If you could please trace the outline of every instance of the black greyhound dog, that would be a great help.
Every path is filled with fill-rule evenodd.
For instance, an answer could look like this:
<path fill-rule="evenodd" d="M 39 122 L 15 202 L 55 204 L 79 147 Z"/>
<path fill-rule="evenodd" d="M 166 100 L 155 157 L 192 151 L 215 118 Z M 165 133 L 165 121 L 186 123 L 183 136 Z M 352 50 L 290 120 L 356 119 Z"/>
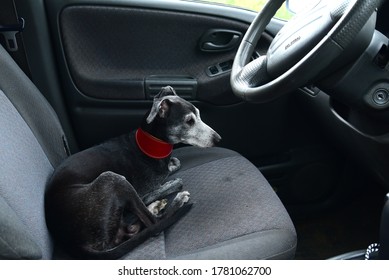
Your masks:
<path fill-rule="evenodd" d="M 180 215 L 176 215 L 184 205 L 189 205 L 189 192 L 182 191 L 183 181 L 178 178 L 165 182 L 168 175 L 180 168 L 180 160 L 171 156 L 173 144 L 184 143 L 201 147 L 211 147 L 222 138 L 201 120 L 198 109 L 190 103 L 177 96 L 173 88 L 168 86 L 163 88 L 154 99 L 152 107 L 137 130 L 75 154 L 66 159 L 55 171 L 48 184 L 45 199 L 45 208 L 48 227 L 55 239 L 72 253 L 83 258 L 116 258 L 126 253 L 156 231 L 160 231 L 178 219 Z M 164 198 L 173 194 L 169 202 Z"/>

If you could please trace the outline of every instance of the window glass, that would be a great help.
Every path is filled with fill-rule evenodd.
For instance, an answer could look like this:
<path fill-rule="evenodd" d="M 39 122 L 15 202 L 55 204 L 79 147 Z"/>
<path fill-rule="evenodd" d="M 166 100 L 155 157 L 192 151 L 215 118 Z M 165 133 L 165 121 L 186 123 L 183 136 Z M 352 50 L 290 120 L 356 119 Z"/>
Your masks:
<path fill-rule="evenodd" d="M 202 0 L 204 1 L 216 3 L 220 4 L 233 6 L 251 10 L 255 11 L 259 11 L 263 8 L 267 1 L 268 0 Z M 275 16 L 276 17 L 283 20 L 288 20 L 294 15 L 286 9 L 285 1 L 282 6 L 278 11 Z"/>

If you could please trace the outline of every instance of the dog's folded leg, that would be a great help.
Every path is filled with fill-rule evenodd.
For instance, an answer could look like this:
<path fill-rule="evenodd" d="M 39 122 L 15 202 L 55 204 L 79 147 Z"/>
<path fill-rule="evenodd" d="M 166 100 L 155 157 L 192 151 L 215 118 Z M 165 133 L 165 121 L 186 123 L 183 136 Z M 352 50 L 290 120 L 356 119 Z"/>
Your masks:
<path fill-rule="evenodd" d="M 156 223 L 156 220 L 154 216 L 149 210 L 140 198 L 135 190 L 136 189 L 133 189 L 134 191 L 133 195 L 130 197 L 129 202 L 126 206 L 126 209 L 130 211 L 136 215 L 143 222 L 146 227 L 148 227 Z M 131 184 L 129 184 L 132 188 L 133 188 Z"/>
<path fill-rule="evenodd" d="M 95 187 L 101 186 L 107 190 L 116 194 L 115 198 L 119 198 L 119 207 L 125 208 L 126 212 L 130 212 L 140 220 L 146 226 L 140 229 L 136 223 L 127 224 L 125 221 L 120 227 L 125 229 L 122 233 L 120 228 L 114 241 L 117 245 L 106 250 L 98 250 L 89 247 L 84 249 L 84 253 L 87 257 L 96 259 L 117 258 L 122 256 L 143 242 L 149 237 L 157 235 L 188 212 L 191 207 L 191 203 L 187 203 L 189 196 L 189 192 L 179 192 L 174 198 L 172 202 L 167 205 L 167 201 L 164 199 L 156 201 L 147 207 L 141 199 L 131 184 L 124 177 L 109 171 L 101 174 L 93 183 Z M 176 179 L 165 183 L 162 187 L 164 192 L 170 193 L 182 188 L 182 179 Z M 155 210 L 159 213 L 166 205 L 167 211 L 163 211 L 161 216 L 155 217 L 151 211 Z M 123 235 L 132 236 L 124 241 Z M 133 226 L 133 228 L 129 228 L 128 225 Z"/>
<path fill-rule="evenodd" d="M 104 184 L 108 186 L 110 182 L 113 186 L 112 191 L 115 191 L 118 198 L 122 201 L 124 209 L 128 210 L 134 214 L 143 222 L 146 227 L 148 227 L 156 223 L 156 219 L 155 218 L 146 206 L 132 185 L 127 181 L 125 177 L 110 171 L 108 171 L 101 174 L 95 181 L 96 182 Z"/>
<path fill-rule="evenodd" d="M 161 219 L 158 219 L 157 223 L 149 227 L 145 228 L 138 233 L 130 239 L 125 241 L 113 249 L 102 252 L 93 252 L 93 258 L 98 259 L 115 259 L 121 257 L 130 251 L 143 242 L 149 237 L 156 236 L 170 226 L 176 222 L 182 217 L 191 209 L 192 205 L 191 203 L 186 203 L 175 211 L 168 212 L 169 216 L 165 214 Z"/>
<path fill-rule="evenodd" d="M 181 165 L 180 160 L 175 157 L 171 157 L 171 158 L 168 165 L 168 169 L 170 173 L 176 172 L 176 171 L 180 169 Z"/>
<path fill-rule="evenodd" d="M 182 179 L 178 178 L 172 180 L 165 183 L 161 186 L 155 190 L 145 195 L 142 200 L 147 205 L 148 205 L 157 200 L 161 198 L 167 197 L 169 195 L 175 192 L 182 190 L 183 184 L 183 183 Z"/>

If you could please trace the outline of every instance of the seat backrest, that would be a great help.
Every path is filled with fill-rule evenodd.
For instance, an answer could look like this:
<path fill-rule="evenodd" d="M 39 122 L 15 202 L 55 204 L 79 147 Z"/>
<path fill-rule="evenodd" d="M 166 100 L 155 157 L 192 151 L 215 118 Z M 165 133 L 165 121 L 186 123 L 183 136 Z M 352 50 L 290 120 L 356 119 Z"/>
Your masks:
<path fill-rule="evenodd" d="M 0 45 L 0 259 L 9 259 L 20 258 L 24 259 L 35 258 L 48 259 L 52 257 L 53 245 L 46 226 L 44 210 L 44 198 L 45 186 L 55 167 L 67 156 L 64 144 L 66 140 L 59 121 L 54 111 L 39 91 L 20 69 L 4 49 Z"/>

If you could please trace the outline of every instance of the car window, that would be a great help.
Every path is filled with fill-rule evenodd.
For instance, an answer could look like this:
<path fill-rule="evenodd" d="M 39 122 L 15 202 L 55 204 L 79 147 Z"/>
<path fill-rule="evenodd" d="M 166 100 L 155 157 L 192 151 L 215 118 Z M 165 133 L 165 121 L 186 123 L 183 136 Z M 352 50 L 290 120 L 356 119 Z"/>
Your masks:
<path fill-rule="evenodd" d="M 219 4 L 228 5 L 255 11 L 260 11 L 264 6 L 268 0 L 202 0 L 202 1 L 215 3 Z M 287 10 L 285 2 L 282 6 L 278 11 L 275 16 L 277 18 L 284 20 L 288 20 L 294 15 L 291 13 Z"/>

